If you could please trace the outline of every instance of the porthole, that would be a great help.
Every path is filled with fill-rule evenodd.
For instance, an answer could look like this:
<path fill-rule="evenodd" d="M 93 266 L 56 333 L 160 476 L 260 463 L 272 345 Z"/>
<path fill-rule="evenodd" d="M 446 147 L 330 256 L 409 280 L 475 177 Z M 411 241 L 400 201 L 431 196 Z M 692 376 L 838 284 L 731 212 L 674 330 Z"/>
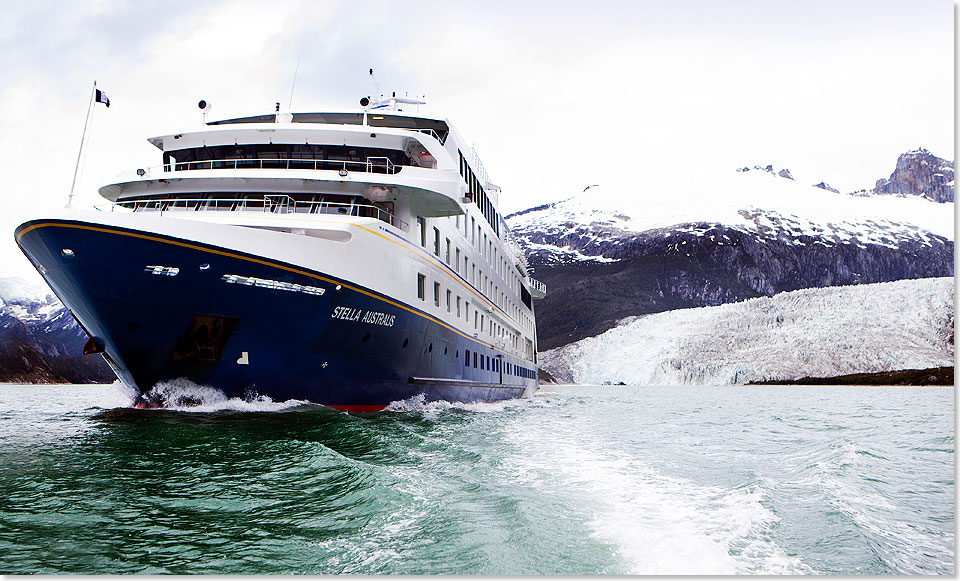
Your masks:
<path fill-rule="evenodd" d="M 404 339 L 403 343 L 402 344 L 402 348 L 406 348 L 408 345 L 408 339 Z"/>
<path fill-rule="evenodd" d="M 445 345 L 444 350 L 444 355 L 445 357 L 448 353 L 448 349 Z"/>
<path fill-rule="evenodd" d="M 371 333 L 367 332 L 362 338 L 361 342 L 364 343 L 368 342 L 369 341 L 371 337 Z"/>
<path fill-rule="evenodd" d="M 430 343 L 428 347 L 428 352 L 431 353 L 432 353 L 432 343 Z"/>

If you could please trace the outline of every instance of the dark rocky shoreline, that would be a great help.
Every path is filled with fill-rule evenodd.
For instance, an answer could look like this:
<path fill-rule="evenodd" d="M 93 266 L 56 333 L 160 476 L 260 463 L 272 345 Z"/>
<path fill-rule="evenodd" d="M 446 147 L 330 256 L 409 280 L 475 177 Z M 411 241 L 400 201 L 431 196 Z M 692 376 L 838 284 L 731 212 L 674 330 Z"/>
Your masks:
<path fill-rule="evenodd" d="M 954 385 L 954 367 L 940 367 L 916 370 L 904 370 L 874 373 L 862 373 L 830 377 L 807 377 L 791 380 L 774 380 L 748 383 L 747 385 L 872 385 L 895 386 L 938 386 Z"/>

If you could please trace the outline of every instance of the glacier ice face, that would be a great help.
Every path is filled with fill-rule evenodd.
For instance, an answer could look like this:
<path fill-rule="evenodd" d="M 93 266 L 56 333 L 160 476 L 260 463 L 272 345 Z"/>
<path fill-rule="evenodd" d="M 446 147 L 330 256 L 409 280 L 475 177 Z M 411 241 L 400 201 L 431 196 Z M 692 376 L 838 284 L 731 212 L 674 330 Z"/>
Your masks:
<path fill-rule="evenodd" d="M 540 365 L 561 382 L 586 384 L 623 383 L 638 385 L 725 385 L 772 379 L 794 379 L 806 376 L 827 376 L 954 365 L 953 324 L 954 278 L 934 278 L 840 287 L 806 289 L 712 307 L 690 308 L 624 319 L 614 329 L 540 354 Z"/>

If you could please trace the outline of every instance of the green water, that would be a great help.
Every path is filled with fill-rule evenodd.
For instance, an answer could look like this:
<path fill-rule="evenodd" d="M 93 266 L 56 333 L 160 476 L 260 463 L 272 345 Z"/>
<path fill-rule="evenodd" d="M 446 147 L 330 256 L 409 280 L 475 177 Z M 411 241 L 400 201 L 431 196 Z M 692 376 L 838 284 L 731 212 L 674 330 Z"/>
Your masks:
<path fill-rule="evenodd" d="M 953 391 L 945 388 L 627 388 L 601 387 L 555 388 L 530 400 L 465 406 L 411 402 L 396 411 L 351 415 L 312 405 L 217 401 L 189 410 L 137 410 L 121 407 L 126 396 L 113 386 L 0 386 L 0 573 L 380 573 L 425 574 L 827 573 L 831 574 L 952 573 L 954 556 Z"/>

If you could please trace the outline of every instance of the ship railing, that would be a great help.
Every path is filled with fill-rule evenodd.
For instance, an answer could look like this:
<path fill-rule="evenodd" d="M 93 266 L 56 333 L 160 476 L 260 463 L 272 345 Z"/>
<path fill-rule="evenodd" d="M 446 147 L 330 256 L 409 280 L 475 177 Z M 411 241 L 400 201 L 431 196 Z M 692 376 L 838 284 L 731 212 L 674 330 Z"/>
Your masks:
<path fill-rule="evenodd" d="M 532 278 L 528 276 L 527 280 L 532 291 L 536 294 L 540 295 L 540 299 L 541 298 L 546 295 L 546 285 L 542 282 Z"/>
<path fill-rule="evenodd" d="M 141 177 L 149 177 L 155 173 L 169 173 L 177 171 L 204 170 L 274 169 L 293 170 L 323 170 L 338 171 L 342 176 L 350 172 L 393 174 L 399 173 L 404 166 L 396 165 L 388 157 L 369 157 L 364 161 L 283 158 L 277 159 L 224 159 L 166 163 L 162 165 L 137 169 L 136 174 Z"/>
<path fill-rule="evenodd" d="M 198 212 L 254 212 L 276 214 L 305 214 L 309 215 L 324 214 L 376 218 L 405 232 L 410 229 L 407 223 L 388 211 L 375 205 L 331 202 L 323 201 L 301 201 L 283 194 L 272 194 L 257 198 L 174 198 L 147 200 L 136 200 L 118 201 L 111 204 L 108 210 L 103 207 L 97 206 L 99 211 L 114 211 L 118 209 L 136 212 L 157 212 L 162 216 L 169 213 Z"/>
<path fill-rule="evenodd" d="M 441 137 L 435 130 L 428 128 L 418 129 L 416 131 L 430 136 L 437 140 L 440 144 L 444 144 L 445 136 Z"/>
<path fill-rule="evenodd" d="M 527 260 L 524 249 L 518 242 L 516 238 L 505 221 L 501 220 L 501 227 L 502 237 L 507 252 L 515 258 L 516 264 L 520 266 L 520 271 L 523 276 L 527 276 L 530 269 Z"/>

